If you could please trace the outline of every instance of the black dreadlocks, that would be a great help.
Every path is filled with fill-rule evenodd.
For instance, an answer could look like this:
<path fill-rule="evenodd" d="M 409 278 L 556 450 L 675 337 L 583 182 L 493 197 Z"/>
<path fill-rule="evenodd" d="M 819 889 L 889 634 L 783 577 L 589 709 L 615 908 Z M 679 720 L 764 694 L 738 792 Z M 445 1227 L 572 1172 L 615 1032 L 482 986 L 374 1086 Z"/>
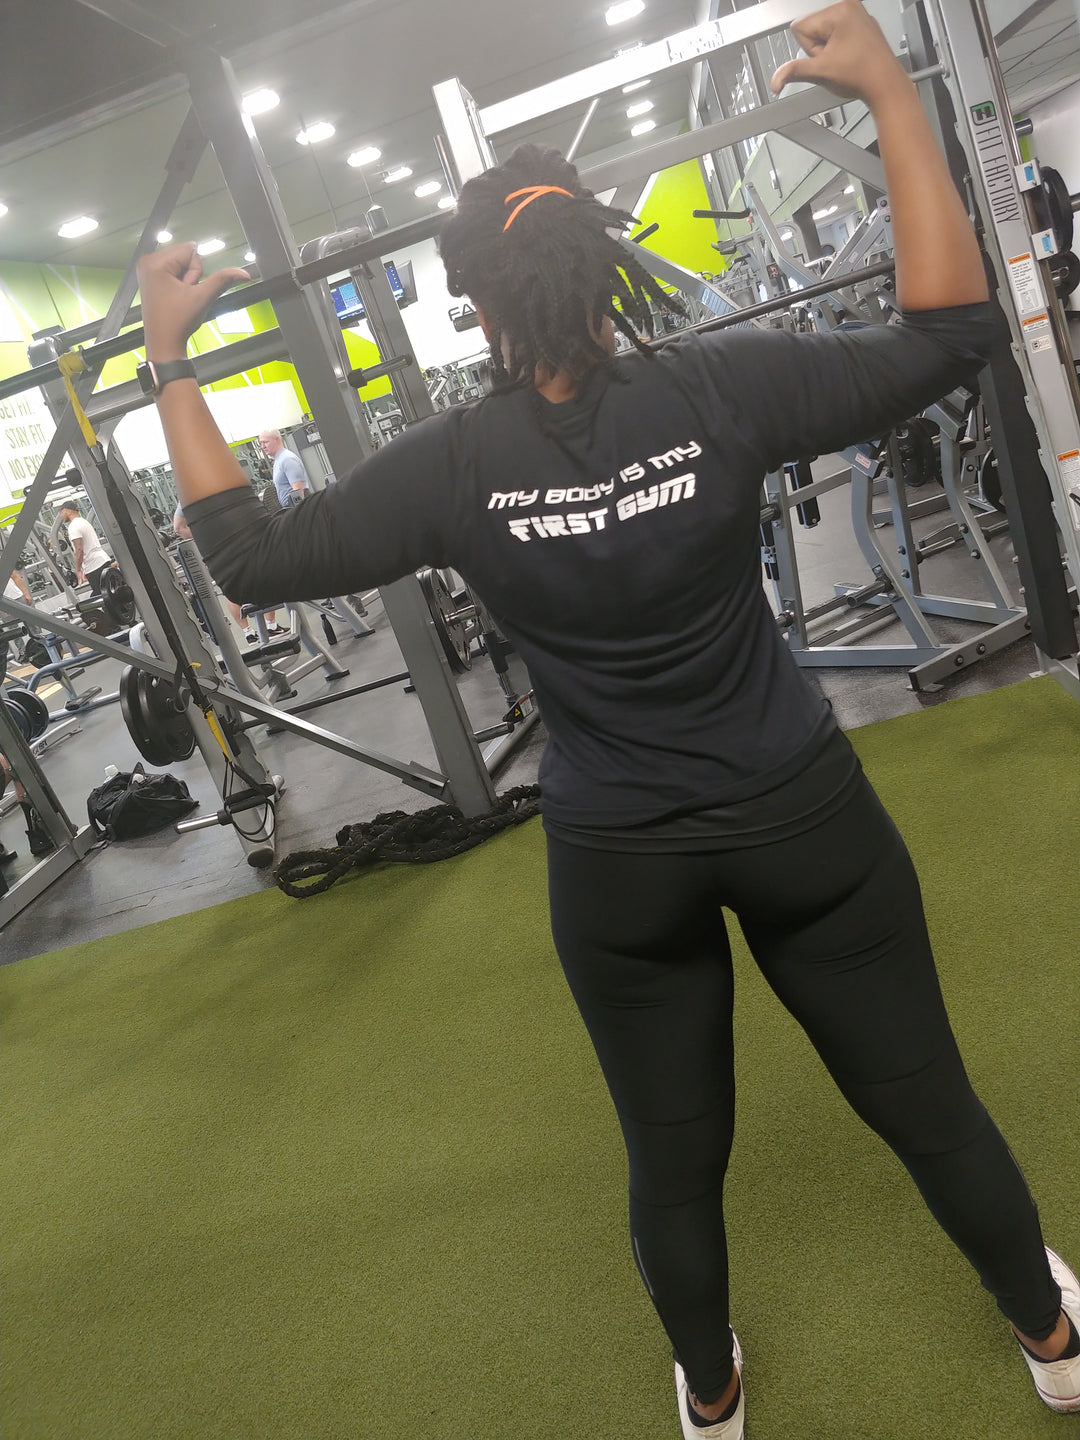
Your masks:
<path fill-rule="evenodd" d="M 482 307 L 492 328 L 490 343 L 497 382 L 515 384 L 531 382 L 538 366 L 580 380 L 608 355 L 594 334 L 605 315 L 640 350 L 651 353 L 637 335 L 642 331 L 651 336 L 654 328 L 648 300 L 681 312 L 681 308 L 608 231 L 622 232 L 636 222 L 631 214 L 604 206 L 580 183 L 576 169 L 556 151 L 528 145 L 518 148 L 505 164 L 487 171 L 463 185 L 456 210 L 441 230 L 440 247 L 451 295 L 466 295 Z M 571 192 L 570 196 L 545 193 L 523 207 L 507 231 L 505 226 L 517 203 L 505 197 L 526 187 L 551 185 Z M 502 353 L 506 337 L 509 364 Z"/>

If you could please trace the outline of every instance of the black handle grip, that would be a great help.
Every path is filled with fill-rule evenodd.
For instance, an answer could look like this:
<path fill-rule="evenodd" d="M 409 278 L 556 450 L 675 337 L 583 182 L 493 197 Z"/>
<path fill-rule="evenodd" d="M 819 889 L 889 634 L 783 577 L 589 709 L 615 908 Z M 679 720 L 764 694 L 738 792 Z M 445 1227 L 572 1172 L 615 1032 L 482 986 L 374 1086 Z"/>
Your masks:
<path fill-rule="evenodd" d="M 727 211 L 696 209 L 692 212 L 693 218 L 707 218 L 729 220 L 744 220 L 751 218 L 751 211 L 747 209 L 736 211 Z"/>

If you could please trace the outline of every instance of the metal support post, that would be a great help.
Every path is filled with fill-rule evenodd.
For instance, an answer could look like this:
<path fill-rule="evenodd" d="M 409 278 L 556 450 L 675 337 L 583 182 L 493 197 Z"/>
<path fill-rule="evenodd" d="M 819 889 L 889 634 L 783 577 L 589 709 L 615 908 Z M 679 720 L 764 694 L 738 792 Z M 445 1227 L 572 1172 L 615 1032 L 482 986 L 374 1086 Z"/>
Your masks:
<path fill-rule="evenodd" d="M 335 474 L 341 477 L 371 449 L 360 401 L 344 382 L 346 366 L 340 332 L 326 291 L 287 285 L 299 258 L 275 182 L 256 138 L 243 124 L 240 93 L 228 62 L 205 49 L 189 57 L 188 68 L 193 107 L 216 155 L 248 241 L 259 258 L 261 274 L 281 281 L 281 293 L 273 300 L 278 321 L 303 384 Z M 384 607 L 399 644 L 426 717 L 433 744 L 456 802 L 467 815 L 490 811 L 496 795 L 418 583 L 411 576 L 381 589 Z"/>
<path fill-rule="evenodd" d="M 488 140 L 474 99 L 456 77 L 433 86 L 433 93 L 440 120 L 442 135 L 439 151 L 452 193 L 457 194 L 464 183 L 497 164 L 496 157 Z"/>
<path fill-rule="evenodd" d="M 879 158 L 845 137 L 809 119 L 784 124 L 778 128 L 777 133 L 835 166 L 852 177 L 870 184 L 881 191 L 885 189 L 884 168 Z"/>
<path fill-rule="evenodd" d="M 991 424 L 999 472 L 1016 538 L 1033 635 L 1039 647 L 1058 660 L 1077 653 L 1077 643 L 1046 500 L 1046 485 L 1074 581 L 1080 581 L 1080 412 L 1072 356 L 1062 352 L 1060 327 L 1051 313 L 1059 304 L 1048 275 L 1049 257 L 1041 233 L 1034 234 L 1017 141 L 983 0 L 926 0 L 925 14 L 933 40 L 946 66 L 957 136 L 966 158 L 968 176 L 983 225 L 983 237 L 1012 342 L 998 342 L 982 387 Z M 908 14 L 909 45 L 927 43 L 917 15 Z M 1042 467 L 1028 438 L 1033 427 Z M 1019 467 L 1011 450 L 1028 451 Z M 1031 422 L 1021 421 L 1025 406 Z"/>
<path fill-rule="evenodd" d="M 404 358 L 413 362 L 389 372 L 392 389 L 407 425 L 435 414 L 437 409 L 431 400 L 420 366 L 415 361 L 410 340 L 383 264 L 363 262 L 349 271 L 364 307 L 364 311 L 383 364 Z"/>
<path fill-rule="evenodd" d="M 127 513 L 120 517 L 85 440 L 80 436 L 71 441 L 71 449 L 80 470 L 84 486 L 108 537 L 156 652 L 162 657 L 171 655 L 170 639 L 157 610 L 163 606 L 187 656 L 199 662 L 204 675 L 215 674 L 217 660 L 205 643 L 204 635 L 177 585 L 175 573 L 143 503 L 133 490 L 114 447 L 108 465 L 118 482 L 117 494 Z M 189 714 L 199 750 L 220 794 L 224 797 L 229 781 L 229 769 L 220 746 L 204 716 L 195 706 L 189 706 Z M 245 772 L 260 783 L 270 783 L 271 777 L 247 736 L 238 736 L 234 746 L 235 757 Z M 243 836 L 235 832 L 252 865 L 263 865 L 273 859 L 268 836 Z M 40 388 L 51 411 L 59 421 L 69 403 L 61 381 L 48 381 Z M 43 364 L 57 358 L 55 337 L 43 337 L 31 345 L 31 360 Z M 154 594 L 142 577 L 145 566 L 154 580 Z M 141 565 L 136 559 L 132 546 L 137 537 L 141 553 Z"/>
<path fill-rule="evenodd" d="M 0 896 L 0 929 L 51 884 L 78 862 L 97 839 L 89 827 L 77 828 L 68 815 L 36 759 L 4 706 L 0 704 L 0 748 L 23 787 L 41 822 L 56 847 L 49 855 L 40 857 L 34 867 Z"/>

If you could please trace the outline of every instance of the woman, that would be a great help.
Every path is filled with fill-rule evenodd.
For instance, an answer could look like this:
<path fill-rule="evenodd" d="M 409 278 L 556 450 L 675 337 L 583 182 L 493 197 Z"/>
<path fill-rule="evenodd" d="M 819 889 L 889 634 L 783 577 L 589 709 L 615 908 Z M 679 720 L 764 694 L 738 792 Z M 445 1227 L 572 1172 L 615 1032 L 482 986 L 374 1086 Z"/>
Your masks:
<path fill-rule="evenodd" d="M 158 404 L 188 522 L 219 584 L 250 602 L 310 598 L 383 584 L 426 563 L 457 568 L 474 584 L 529 667 L 550 738 L 541 770 L 553 930 L 561 961 L 603 1067 L 629 1148 L 632 1251 L 673 1347 L 684 1436 L 742 1437 L 741 1354 L 730 1327 L 722 1187 L 732 1133 L 731 964 L 720 906 L 734 909 L 759 966 L 808 1034 L 851 1104 L 892 1146 L 1017 1333 L 1043 1398 L 1056 1409 L 1080 1408 L 1080 1295 L 1072 1271 L 1043 1248 L 1035 1207 L 1007 1146 L 970 1088 L 943 1009 L 912 864 L 828 708 L 802 681 L 762 595 L 757 534 L 761 475 L 788 458 L 830 452 L 895 424 L 979 371 L 991 329 L 977 242 L 911 84 L 857 0 L 845 0 L 793 27 L 807 56 L 778 70 L 772 88 L 809 78 L 865 100 L 874 112 L 890 196 L 902 325 L 827 336 L 751 331 L 691 337 L 651 354 L 614 355 L 613 329 L 645 324 L 650 283 L 607 234 L 630 221 L 596 203 L 561 158 L 529 148 L 465 186 L 440 242 L 452 294 L 468 294 L 479 312 L 503 386 L 480 404 L 427 419 L 360 466 L 341 484 L 272 519 L 263 513 L 189 378 L 163 388 Z M 190 245 L 144 260 L 140 280 L 149 359 L 178 360 L 208 301 L 244 274 L 227 270 L 205 280 Z"/>

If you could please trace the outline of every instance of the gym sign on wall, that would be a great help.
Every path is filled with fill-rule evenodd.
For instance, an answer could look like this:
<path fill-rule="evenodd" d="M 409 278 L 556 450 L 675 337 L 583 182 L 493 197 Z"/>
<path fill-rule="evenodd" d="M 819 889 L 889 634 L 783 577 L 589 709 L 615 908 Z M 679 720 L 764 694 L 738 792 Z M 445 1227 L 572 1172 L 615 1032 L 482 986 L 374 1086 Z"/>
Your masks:
<path fill-rule="evenodd" d="M 36 391 L 27 391 L 0 402 L 0 504 L 7 504 L 19 496 L 33 481 L 42 458 L 55 430 L 55 426 L 42 396 Z"/>

